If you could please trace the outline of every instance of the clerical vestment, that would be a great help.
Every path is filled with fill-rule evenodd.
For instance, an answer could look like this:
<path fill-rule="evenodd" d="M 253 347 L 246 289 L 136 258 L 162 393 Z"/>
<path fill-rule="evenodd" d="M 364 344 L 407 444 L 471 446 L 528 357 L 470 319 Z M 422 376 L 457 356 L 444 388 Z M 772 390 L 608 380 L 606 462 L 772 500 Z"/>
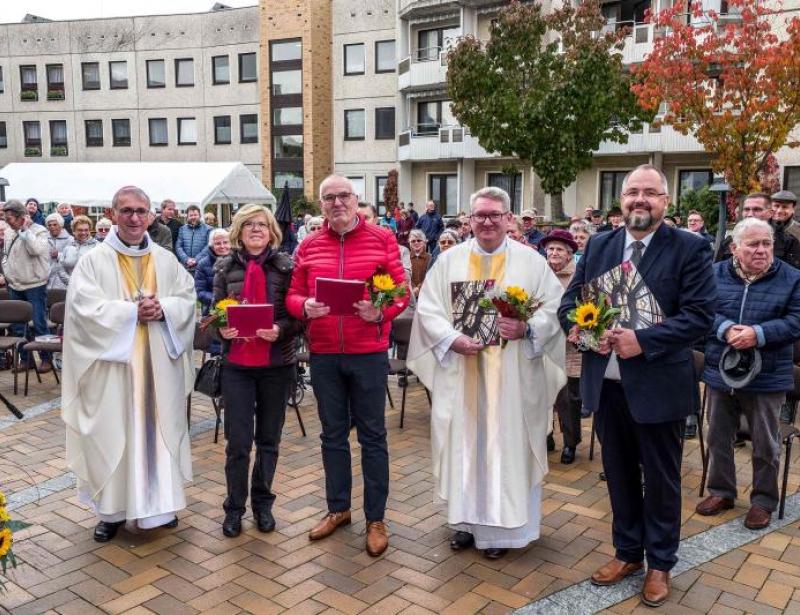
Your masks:
<path fill-rule="evenodd" d="M 176 511 L 186 507 L 183 485 L 192 478 L 188 428 L 185 411 L 186 397 L 191 390 L 194 372 L 191 362 L 196 297 L 193 280 L 172 254 L 150 241 L 143 247 L 128 247 L 119 240 L 114 227 L 105 242 L 79 259 L 70 280 L 66 302 L 63 358 L 62 417 L 67 427 L 66 453 L 68 466 L 77 476 L 79 499 L 92 507 L 103 521 L 135 520 L 140 528 L 156 527 L 172 520 Z M 161 322 L 138 323 L 137 299 L 155 294 L 165 315 Z"/>
<path fill-rule="evenodd" d="M 544 259 L 534 249 L 509 240 L 491 255 L 482 251 L 474 238 L 441 254 L 422 285 L 407 358 L 409 367 L 432 393 L 432 459 L 436 496 L 446 501 L 449 525 L 475 534 L 478 548 L 523 546 L 538 536 L 541 484 L 547 471 L 546 437 L 551 428 L 553 402 L 564 382 L 564 339 L 556 315 L 563 289 Z M 452 286 L 454 282 L 493 280 L 496 287 L 518 286 L 544 302 L 529 321 L 533 335 L 528 339 L 510 341 L 504 349 L 499 345 L 487 346 L 476 356 L 463 356 L 446 349 L 455 337 Z M 488 528 L 482 543 L 479 528 Z"/>

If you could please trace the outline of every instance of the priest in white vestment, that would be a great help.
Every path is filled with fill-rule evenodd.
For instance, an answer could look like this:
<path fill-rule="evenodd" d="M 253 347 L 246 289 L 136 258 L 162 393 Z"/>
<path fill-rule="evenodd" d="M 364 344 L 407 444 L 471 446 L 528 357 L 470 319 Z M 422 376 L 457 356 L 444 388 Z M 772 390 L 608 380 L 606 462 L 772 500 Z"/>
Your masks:
<path fill-rule="evenodd" d="M 512 218 L 509 195 L 500 188 L 482 188 L 470 197 L 472 238 L 440 255 L 423 283 L 414 320 L 407 364 L 432 393 L 432 457 L 436 496 L 446 501 L 448 522 L 455 531 L 450 544 L 455 551 L 474 545 L 492 560 L 502 557 L 509 548 L 522 548 L 539 537 L 542 481 L 548 470 L 546 439 L 552 424 L 552 406 L 558 392 L 566 381 L 564 369 L 565 341 L 556 316 L 563 288 L 544 260 L 535 250 L 505 237 Z M 476 313 L 476 296 L 489 280 L 502 289 L 516 285 L 544 303 L 528 321 L 498 317 L 494 329 L 507 345 L 491 344 L 492 332 L 468 316 Z"/>
<path fill-rule="evenodd" d="M 191 362 L 196 298 L 193 280 L 172 254 L 151 241 L 146 231 L 151 204 L 145 192 L 130 185 L 119 190 L 112 201 L 116 223 L 104 242 L 78 260 L 68 288 L 64 329 L 62 399 L 62 417 L 66 425 L 66 455 L 69 468 L 76 474 L 79 499 L 95 511 L 99 519 L 93 537 L 100 543 L 111 539 L 126 520 L 140 529 L 176 526 L 176 512 L 186 507 L 184 483 L 192 478 L 189 435 L 185 410 L 186 396 L 191 391 L 194 372 Z"/>

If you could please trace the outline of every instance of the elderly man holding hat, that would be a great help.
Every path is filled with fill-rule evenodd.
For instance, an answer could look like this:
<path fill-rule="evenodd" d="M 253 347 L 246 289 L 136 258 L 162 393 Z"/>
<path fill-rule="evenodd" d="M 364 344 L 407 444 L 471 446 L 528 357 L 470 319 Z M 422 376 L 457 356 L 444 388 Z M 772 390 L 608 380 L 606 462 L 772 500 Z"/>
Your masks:
<path fill-rule="evenodd" d="M 581 355 L 574 344 L 567 342 L 565 363 L 567 382 L 561 389 L 556 398 L 554 407 L 558 417 L 563 439 L 563 447 L 561 457 L 561 464 L 572 464 L 575 458 L 575 450 L 581 439 L 581 400 L 580 391 Z M 548 264 L 565 290 L 574 276 L 576 266 L 574 256 L 579 247 L 569 231 L 562 229 L 554 229 L 540 241 L 540 247 L 545 253 Z"/>
<path fill-rule="evenodd" d="M 779 463 L 779 413 L 787 392 L 793 389 L 793 345 L 800 337 L 800 271 L 773 257 L 774 231 L 768 222 L 749 217 L 736 224 L 732 236 L 732 257 L 714 265 L 718 294 L 714 331 L 707 341 L 703 377 L 709 392 L 709 431 L 708 440 L 709 460 L 708 497 L 697 505 L 696 513 L 709 516 L 733 508 L 737 493 L 733 443 L 741 412 L 751 427 L 753 478 L 750 509 L 743 524 L 749 529 L 758 530 L 768 526 L 779 499 L 778 481 Z"/>

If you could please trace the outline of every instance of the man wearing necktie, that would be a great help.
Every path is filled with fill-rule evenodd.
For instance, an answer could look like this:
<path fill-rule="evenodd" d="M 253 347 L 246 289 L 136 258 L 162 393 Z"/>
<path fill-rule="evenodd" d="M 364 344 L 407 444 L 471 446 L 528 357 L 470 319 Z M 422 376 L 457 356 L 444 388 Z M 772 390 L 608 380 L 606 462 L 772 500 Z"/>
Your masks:
<path fill-rule="evenodd" d="M 576 340 L 574 326 L 566 317 L 585 285 L 622 264 L 628 275 L 638 275 L 653 297 L 655 318 L 630 318 L 639 323 L 635 328 L 617 327 L 605 332 L 598 352 L 585 352 L 580 390 L 585 408 L 596 413 L 595 424 L 602 447 L 602 456 L 612 508 L 615 557 L 592 575 L 594 585 L 613 585 L 640 571 L 646 556 L 648 566 L 641 599 L 650 606 L 660 606 L 669 595 L 669 572 L 676 563 L 680 534 L 681 507 L 680 472 L 684 418 L 695 411 L 692 344 L 707 335 L 713 324 L 716 293 L 710 244 L 700 237 L 662 224 L 669 197 L 667 179 L 660 170 L 650 165 L 643 165 L 630 172 L 623 181 L 621 204 L 625 220 L 624 227 L 591 237 L 559 309 L 559 319 L 572 340 Z"/>

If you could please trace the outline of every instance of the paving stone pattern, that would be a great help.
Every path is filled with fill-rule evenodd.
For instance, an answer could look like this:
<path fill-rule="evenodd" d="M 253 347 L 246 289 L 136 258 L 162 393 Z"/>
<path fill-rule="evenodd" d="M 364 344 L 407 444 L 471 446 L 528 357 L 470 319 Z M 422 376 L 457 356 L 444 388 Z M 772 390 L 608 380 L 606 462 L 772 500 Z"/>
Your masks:
<path fill-rule="evenodd" d="M 64 431 L 56 401 L 60 393 L 51 375 L 43 375 L 43 384 L 33 383 L 30 397 L 14 396 L 20 408 L 32 414 L 23 421 L 10 421 L 0 407 L 0 486 L 8 495 L 16 516 L 35 524 L 16 536 L 15 551 L 26 563 L 9 575 L 8 593 L 0 596 L 0 612 L 21 615 L 40 613 L 154 613 L 168 615 L 190 613 L 440 613 L 508 613 L 586 581 L 593 570 L 612 556 L 610 507 L 604 482 L 599 481 L 600 459 L 587 460 L 591 420 L 584 420 L 584 436 L 575 465 L 561 466 L 558 450 L 550 455 L 550 470 L 544 488 L 542 537 L 526 549 L 514 551 L 500 561 L 488 561 L 475 551 L 452 553 L 448 546 L 449 533 L 441 506 L 433 502 L 427 399 L 418 383 L 410 386 L 405 429 L 399 430 L 399 411 L 387 407 L 391 468 L 391 488 L 387 516 L 391 548 L 377 560 L 365 554 L 358 444 L 353 433 L 354 523 L 326 540 L 310 543 L 306 533 L 326 510 L 316 411 L 310 392 L 301 408 L 309 435 L 303 439 L 292 411 L 287 418 L 275 484 L 277 531 L 259 534 L 248 512 L 241 537 L 226 540 L 220 529 L 224 492 L 224 441 L 213 444 L 213 414 L 207 399 L 195 394 L 192 405 L 194 481 L 187 489 L 189 506 L 176 529 L 136 534 L 121 530 L 115 541 L 102 545 L 91 540 L 95 517 L 75 500 L 74 481 L 64 465 Z M 795 522 L 684 571 L 675 578 L 675 591 L 663 613 L 800 613 L 800 531 Z M 686 443 L 683 470 L 683 538 L 694 536 L 745 514 L 750 488 L 749 447 L 735 453 L 742 484 L 736 509 L 711 519 L 693 514 L 701 472 L 697 439 Z M 650 612 L 635 595 L 609 607 L 613 613 Z M 0 371 L 0 390 L 11 391 L 10 373 Z M 800 476 L 793 466 L 788 492 L 797 492 Z M 400 391 L 392 380 L 392 395 L 399 406 Z"/>

